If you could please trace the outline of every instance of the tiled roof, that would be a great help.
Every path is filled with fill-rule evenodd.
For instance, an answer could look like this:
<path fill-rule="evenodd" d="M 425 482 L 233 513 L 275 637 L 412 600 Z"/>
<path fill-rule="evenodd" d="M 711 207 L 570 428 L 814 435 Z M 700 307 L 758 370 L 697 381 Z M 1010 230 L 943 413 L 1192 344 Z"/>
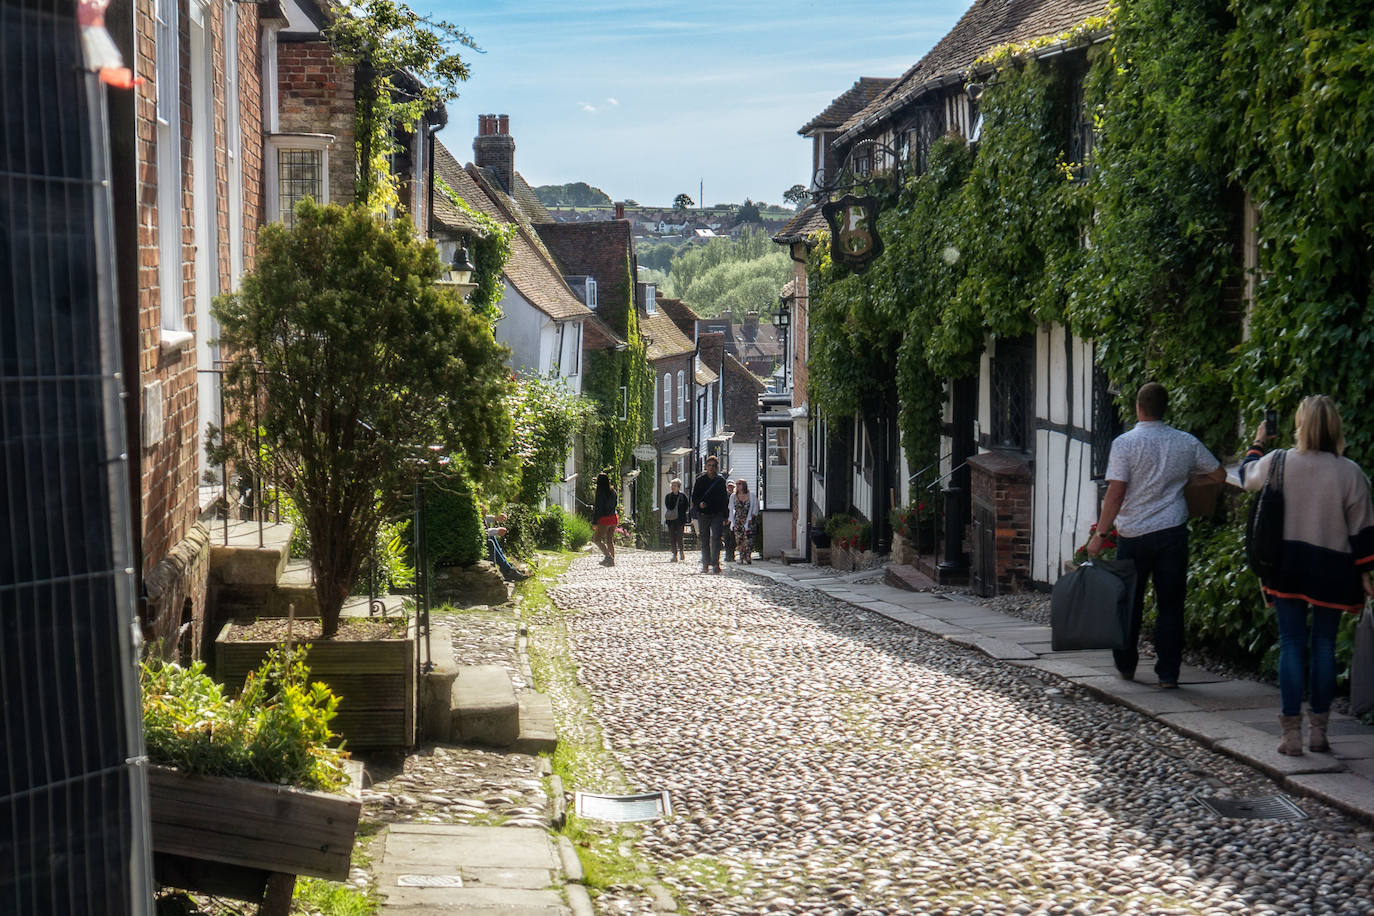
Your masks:
<path fill-rule="evenodd" d="M 434 165 L 437 174 L 451 190 L 476 210 L 475 200 L 484 196 L 481 190 L 444 145 L 436 140 Z M 439 225 L 452 230 L 483 234 L 480 225 L 472 217 L 456 206 L 440 187 L 435 187 L 433 200 L 434 218 Z"/>
<path fill-rule="evenodd" d="M 883 90 L 896 81 L 896 78 L 879 78 L 861 77 L 852 87 L 837 97 L 819 114 L 814 117 L 798 130 L 799 135 L 806 136 L 814 130 L 839 127 L 855 114 L 864 108 Z"/>
<path fill-rule="evenodd" d="M 682 333 L 690 339 L 695 340 L 696 327 L 697 321 L 701 318 L 682 300 L 659 295 L 656 299 L 657 307 L 670 318 Z"/>
<path fill-rule="evenodd" d="M 778 244 L 789 244 L 799 241 L 803 241 L 813 234 L 828 232 L 828 227 L 823 217 L 820 204 L 812 202 L 800 211 L 772 237 Z"/>
<path fill-rule="evenodd" d="M 519 173 L 515 171 L 514 176 L 515 186 L 511 195 L 519 204 L 522 209 L 527 220 L 532 223 L 544 223 L 552 221 L 552 216 L 539 200 L 533 189 Z"/>
<path fill-rule="evenodd" d="M 592 313 L 573 293 L 562 278 L 562 274 L 530 225 L 522 219 L 519 209 L 508 195 L 504 194 L 487 171 L 470 165 L 466 171 L 482 192 L 477 200 L 467 200 L 470 205 L 501 222 L 516 227 L 511 243 L 511 254 L 504 271 L 507 281 L 533 306 L 557 321 L 589 317 Z"/>
<path fill-rule="evenodd" d="M 656 310 L 655 314 L 649 314 L 644 311 L 638 313 L 641 336 L 647 340 L 647 357 L 650 361 L 689 354 L 694 351 L 694 343 L 677 327 L 669 316 L 663 312 Z"/>
<path fill-rule="evenodd" d="M 696 384 L 705 386 L 712 384 L 718 381 L 720 377 L 715 371 L 705 366 L 699 358 L 695 363 L 694 370 L 694 379 Z"/>
<path fill-rule="evenodd" d="M 611 327 L 596 314 L 592 312 L 583 323 L 583 351 L 611 349 L 626 343 Z"/>
<path fill-rule="evenodd" d="M 630 283 L 633 246 L 633 230 L 629 221 L 613 219 L 571 223 L 542 223 L 535 229 L 564 276 L 585 275 L 596 278 L 598 289 L 598 312 L 610 326 L 623 335 L 628 327 L 628 310 L 634 306 L 634 290 Z"/>
<path fill-rule="evenodd" d="M 862 110 L 849 117 L 841 128 L 841 141 L 878 122 L 904 104 L 924 93 L 932 81 L 959 77 L 979 58 L 1000 45 L 1023 42 L 1068 31 L 1091 17 L 1105 15 L 1109 0 L 976 0 L 958 22 L 929 52 L 899 79 L 887 87 Z"/>
<path fill-rule="evenodd" d="M 736 376 L 752 384 L 756 393 L 762 391 L 765 386 L 765 382 L 752 372 L 737 358 L 732 354 L 726 353 L 725 366 L 727 373 Z"/>

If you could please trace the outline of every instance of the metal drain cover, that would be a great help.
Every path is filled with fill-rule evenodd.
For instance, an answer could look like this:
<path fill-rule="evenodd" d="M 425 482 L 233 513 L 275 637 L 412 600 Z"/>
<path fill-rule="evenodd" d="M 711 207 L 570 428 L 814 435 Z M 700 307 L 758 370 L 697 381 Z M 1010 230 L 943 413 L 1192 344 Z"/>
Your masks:
<path fill-rule="evenodd" d="M 672 810 L 669 794 L 666 790 L 659 792 L 620 796 L 578 792 L 574 793 L 574 809 L 577 815 L 594 819 L 613 822 L 649 821 L 671 816 Z"/>
<path fill-rule="evenodd" d="M 1202 796 L 1194 796 L 1198 802 L 1220 817 L 1245 819 L 1292 820 L 1306 819 L 1307 815 L 1301 808 L 1285 796 L 1264 796 L 1249 798 L 1230 798 Z"/>
<path fill-rule="evenodd" d="M 402 874 L 397 877 L 397 886 L 401 887 L 458 888 L 464 887 L 461 875 Z"/>

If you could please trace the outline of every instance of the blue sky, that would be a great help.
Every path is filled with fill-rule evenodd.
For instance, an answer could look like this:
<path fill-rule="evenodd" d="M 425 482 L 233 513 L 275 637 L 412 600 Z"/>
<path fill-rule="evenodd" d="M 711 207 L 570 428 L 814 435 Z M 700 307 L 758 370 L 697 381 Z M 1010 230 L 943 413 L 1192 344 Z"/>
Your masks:
<path fill-rule="evenodd" d="M 898 77 L 957 22 L 972 0 L 848 0 L 773 2 L 706 0 L 482 0 L 411 0 L 414 7 L 465 27 L 485 53 L 469 55 L 472 77 L 448 106 L 449 124 L 440 137 L 460 161 L 469 161 L 479 113 L 508 113 L 516 146 L 516 167 L 532 185 L 586 181 L 618 199 L 632 198 L 645 205 L 668 205 L 680 191 L 696 199 L 703 181 L 705 203 L 741 202 L 745 197 L 779 204 L 786 188 L 809 180 L 810 144 L 795 131 L 861 76 Z"/>

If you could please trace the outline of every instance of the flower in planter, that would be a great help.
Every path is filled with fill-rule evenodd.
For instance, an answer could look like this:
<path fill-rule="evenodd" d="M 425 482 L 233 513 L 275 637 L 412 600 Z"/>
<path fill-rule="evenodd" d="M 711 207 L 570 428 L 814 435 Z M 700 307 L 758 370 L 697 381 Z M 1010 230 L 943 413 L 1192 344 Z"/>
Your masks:
<path fill-rule="evenodd" d="M 1096 558 L 1115 560 L 1119 537 L 1117 529 L 1114 525 L 1103 538 L 1102 548 Z M 1079 546 L 1075 552 L 1073 559 L 1074 564 L 1080 565 L 1093 558 L 1087 552 L 1086 541 L 1083 545 Z M 1089 540 L 1097 531 L 1097 524 L 1093 523 L 1090 527 L 1089 534 Z"/>

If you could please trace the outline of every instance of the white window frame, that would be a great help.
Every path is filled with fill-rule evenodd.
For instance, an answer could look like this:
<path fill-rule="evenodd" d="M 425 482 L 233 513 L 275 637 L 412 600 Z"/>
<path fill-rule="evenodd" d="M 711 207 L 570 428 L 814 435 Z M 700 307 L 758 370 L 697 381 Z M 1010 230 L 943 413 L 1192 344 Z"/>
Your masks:
<path fill-rule="evenodd" d="M 321 152 L 321 197 L 315 202 L 326 205 L 330 199 L 330 149 L 335 139 L 334 135 L 311 133 L 275 133 L 266 138 L 264 170 L 266 213 L 267 222 L 280 222 L 279 171 L 279 152 L 304 150 Z"/>
<path fill-rule="evenodd" d="M 765 447 L 764 466 L 764 507 L 770 510 L 783 510 L 791 508 L 791 468 L 794 457 L 793 431 L 790 426 L 778 425 L 764 426 Z"/>
<path fill-rule="evenodd" d="M 597 283 L 595 278 L 588 276 L 586 280 L 586 304 L 588 308 L 593 310 L 597 309 L 598 305 Z"/>
<path fill-rule="evenodd" d="M 678 422 L 686 422 L 686 417 L 685 407 L 686 405 L 686 378 L 684 370 L 679 370 L 677 374 L 677 418 Z"/>
<path fill-rule="evenodd" d="M 654 382 L 653 403 L 653 412 L 652 429 L 657 430 L 659 427 L 659 401 L 658 397 L 659 387 L 659 382 L 655 376 Z"/>
<path fill-rule="evenodd" d="M 552 377 L 559 377 L 562 364 L 562 352 L 565 341 L 566 322 L 554 322 L 554 334 L 555 344 L 552 349 L 550 366 L 548 374 Z"/>
<path fill-rule="evenodd" d="M 665 428 L 672 425 L 673 421 L 673 414 L 672 410 L 673 402 L 673 385 L 671 373 L 665 372 L 663 376 L 663 386 L 662 393 L 664 424 Z"/>
<path fill-rule="evenodd" d="M 568 373 L 569 377 L 574 377 L 580 375 L 580 354 L 582 346 L 583 323 L 581 321 L 572 323 L 573 331 L 572 340 L 573 344 L 572 351 L 569 356 L 569 361 L 571 365 L 571 369 Z"/>
<path fill-rule="evenodd" d="M 155 45 L 157 217 L 158 225 L 160 324 L 163 344 L 182 344 L 185 333 L 182 234 L 182 164 L 180 98 L 180 55 L 178 5 L 177 0 L 157 0 L 155 7 Z"/>
<path fill-rule="evenodd" d="M 620 388 L 622 399 L 621 409 L 619 419 L 621 421 L 626 421 L 628 418 L 628 387 L 623 384 Z"/>

